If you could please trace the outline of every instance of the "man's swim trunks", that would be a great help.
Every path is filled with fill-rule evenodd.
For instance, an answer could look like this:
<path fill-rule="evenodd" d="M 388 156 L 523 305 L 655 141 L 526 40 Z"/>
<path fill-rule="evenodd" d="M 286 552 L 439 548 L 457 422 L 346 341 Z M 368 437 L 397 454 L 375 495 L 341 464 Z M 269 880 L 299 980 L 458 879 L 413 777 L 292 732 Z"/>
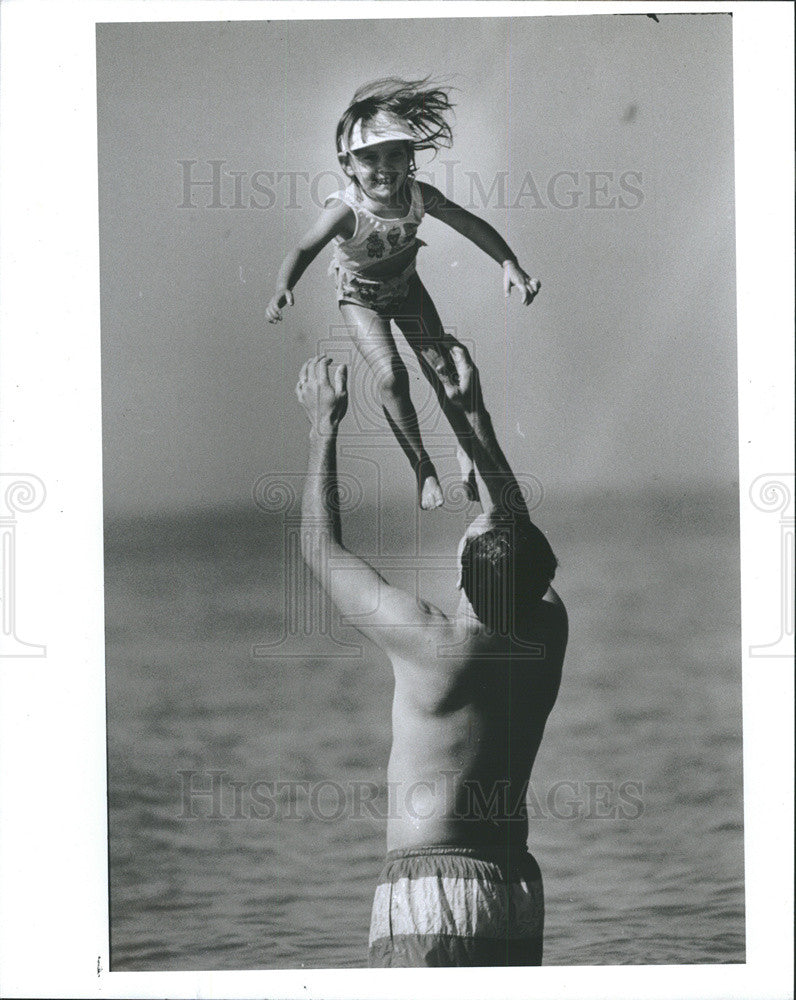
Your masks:
<path fill-rule="evenodd" d="M 369 967 L 398 967 L 517 966 L 541 964 L 544 915 L 543 887 L 539 867 L 532 855 L 524 851 L 507 856 L 505 852 L 460 848 L 428 848 L 389 852 L 375 893 L 369 940 Z"/>

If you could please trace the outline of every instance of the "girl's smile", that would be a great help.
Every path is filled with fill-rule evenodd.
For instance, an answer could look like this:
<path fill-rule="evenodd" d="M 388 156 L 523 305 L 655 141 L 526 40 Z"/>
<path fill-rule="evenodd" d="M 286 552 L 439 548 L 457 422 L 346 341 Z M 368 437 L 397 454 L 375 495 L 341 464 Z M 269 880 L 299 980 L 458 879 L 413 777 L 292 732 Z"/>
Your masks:
<path fill-rule="evenodd" d="M 347 162 L 344 166 L 347 174 L 358 182 L 364 194 L 373 200 L 378 206 L 397 208 L 396 197 L 403 190 L 409 171 L 409 153 L 406 141 L 392 140 L 358 150 L 349 154 Z"/>

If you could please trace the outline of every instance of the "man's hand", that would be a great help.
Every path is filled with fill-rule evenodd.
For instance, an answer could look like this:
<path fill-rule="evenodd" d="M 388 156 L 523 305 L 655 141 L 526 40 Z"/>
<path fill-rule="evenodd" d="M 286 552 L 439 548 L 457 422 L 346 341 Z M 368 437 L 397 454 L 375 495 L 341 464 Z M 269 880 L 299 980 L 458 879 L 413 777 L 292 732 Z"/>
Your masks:
<path fill-rule="evenodd" d="M 469 414 L 475 413 L 483 408 L 478 372 L 470 357 L 469 353 L 463 345 L 457 344 L 449 349 L 449 355 L 454 368 L 454 373 L 450 372 L 449 368 L 441 368 L 437 370 L 438 377 L 448 398 L 456 407 Z"/>
<path fill-rule="evenodd" d="M 265 312 L 266 317 L 269 323 L 275 323 L 282 320 L 282 316 L 281 309 L 286 305 L 293 306 L 294 300 L 292 291 L 288 289 L 283 289 L 275 294 L 270 300 Z"/>
<path fill-rule="evenodd" d="M 344 363 L 335 370 L 333 385 L 329 377 L 329 368 L 332 359 L 324 355 L 309 359 L 302 367 L 296 389 L 297 397 L 305 409 L 313 429 L 319 434 L 325 436 L 334 432 L 345 415 L 348 403 L 347 384 L 347 367 Z"/>
<path fill-rule="evenodd" d="M 503 263 L 504 277 L 504 296 L 509 297 L 512 287 L 518 288 L 522 296 L 523 305 L 529 305 L 538 293 L 541 287 L 541 282 L 537 279 L 531 279 L 527 273 L 514 261 L 509 260 Z"/>

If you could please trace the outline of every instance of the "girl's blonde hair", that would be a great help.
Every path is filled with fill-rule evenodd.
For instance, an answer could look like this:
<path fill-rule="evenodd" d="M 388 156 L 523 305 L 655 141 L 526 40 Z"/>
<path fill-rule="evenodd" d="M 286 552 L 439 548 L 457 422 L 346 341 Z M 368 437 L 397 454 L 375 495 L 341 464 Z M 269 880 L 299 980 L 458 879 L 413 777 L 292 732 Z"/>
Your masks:
<path fill-rule="evenodd" d="M 388 111 L 410 123 L 419 138 L 413 144 L 413 150 L 438 149 L 452 145 L 452 132 L 448 119 L 453 107 L 448 94 L 448 88 L 433 84 L 429 77 L 419 80 L 405 80 L 395 77 L 388 77 L 374 81 L 359 88 L 337 125 L 336 142 L 338 154 L 343 155 L 352 130 L 357 121 L 365 124 L 381 111 Z"/>

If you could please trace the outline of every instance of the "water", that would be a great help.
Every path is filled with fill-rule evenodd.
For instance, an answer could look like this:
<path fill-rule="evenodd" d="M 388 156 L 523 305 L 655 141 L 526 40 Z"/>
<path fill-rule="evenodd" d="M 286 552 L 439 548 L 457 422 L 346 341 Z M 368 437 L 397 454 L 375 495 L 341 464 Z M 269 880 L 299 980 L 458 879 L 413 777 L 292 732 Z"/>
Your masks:
<path fill-rule="evenodd" d="M 280 638 L 284 619 L 283 544 L 278 523 L 264 515 L 220 514 L 110 524 L 106 535 L 106 572 L 111 930 L 113 970 L 170 970 L 363 966 L 373 888 L 385 849 L 385 822 L 349 798 L 383 794 L 389 742 L 390 671 L 384 658 L 365 644 L 361 656 L 352 656 L 323 634 L 293 635 L 267 659 L 254 659 L 251 646 Z M 530 843 L 544 874 L 547 903 L 545 965 L 743 962 L 744 950 L 739 578 L 737 505 L 728 494 L 607 497 L 545 505 L 539 514 L 562 564 L 557 582 L 570 614 L 571 638 L 559 700 L 552 713 L 532 779 Z M 436 518 L 422 551 L 449 552 L 459 529 L 455 516 Z M 450 610 L 453 596 L 441 578 L 427 583 L 426 596 Z M 346 534 L 351 540 L 367 535 L 365 520 Z M 388 516 L 407 519 L 403 508 Z"/>

